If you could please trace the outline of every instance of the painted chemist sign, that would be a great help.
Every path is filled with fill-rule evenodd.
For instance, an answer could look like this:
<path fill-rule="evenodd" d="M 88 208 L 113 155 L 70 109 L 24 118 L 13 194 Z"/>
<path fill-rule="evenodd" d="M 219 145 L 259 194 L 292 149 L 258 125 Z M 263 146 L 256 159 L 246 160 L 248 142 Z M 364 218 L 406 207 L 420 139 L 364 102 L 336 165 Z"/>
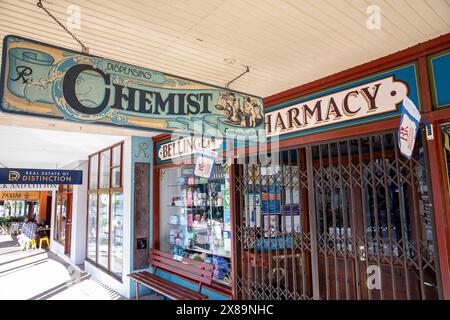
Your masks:
<path fill-rule="evenodd" d="M 228 134 L 230 137 L 243 135 L 251 139 L 257 138 L 260 133 L 264 136 L 263 100 L 257 97 L 216 87 L 119 62 L 65 49 L 11 35 L 4 38 L 1 90 L 1 110 L 7 112 L 89 123 L 104 124 L 138 129 L 155 130 L 169 133 L 174 131 L 215 136 Z"/>

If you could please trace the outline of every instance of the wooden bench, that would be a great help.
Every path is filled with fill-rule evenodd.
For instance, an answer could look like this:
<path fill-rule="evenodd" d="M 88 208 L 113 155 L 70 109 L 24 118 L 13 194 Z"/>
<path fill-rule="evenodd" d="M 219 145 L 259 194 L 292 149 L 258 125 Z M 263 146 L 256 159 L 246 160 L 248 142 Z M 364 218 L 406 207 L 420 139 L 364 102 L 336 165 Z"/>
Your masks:
<path fill-rule="evenodd" d="M 153 273 L 146 271 L 135 272 L 127 275 L 135 281 L 136 289 L 136 299 L 139 300 L 139 285 L 143 285 L 162 295 L 174 300 L 205 300 L 209 298 L 201 292 L 203 285 L 211 286 L 213 279 L 213 275 L 214 265 L 190 259 L 184 258 L 175 259 L 172 254 L 154 249 L 150 250 L 149 262 L 153 269 Z M 157 270 L 163 271 L 176 276 L 181 279 L 190 280 L 198 284 L 198 291 L 196 291 L 156 275 Z"/>

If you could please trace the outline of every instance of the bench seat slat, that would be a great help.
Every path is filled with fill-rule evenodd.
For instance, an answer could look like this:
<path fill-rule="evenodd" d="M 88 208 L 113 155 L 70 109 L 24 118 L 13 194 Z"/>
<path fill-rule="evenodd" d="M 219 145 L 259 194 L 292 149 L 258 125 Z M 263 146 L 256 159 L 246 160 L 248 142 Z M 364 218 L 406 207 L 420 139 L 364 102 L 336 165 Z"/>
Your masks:
<path fill-rule="evenodd" d="M 132 279 L 140 283 L 149 287 L 157 292 L 175 300 L 204 300 L 208 298 L 207 296 L 183 286 L 169 281 L 168 280 L 152 274 L 146 271 L 141 272 L 137 272 L 129 275 Z"/>
<path fill-rule="evenodd" d="M 154 261 L 158 261 L 167 265 L 173 266 L 179 268 L 180 270 L 205 277 L 211 278 L 213 274 L 213 270 L 206 270 L 195 265 L 192 265 L 187 262 L 183 262 L 176 260 L 172 258 L 167 258 L 167 257 L 152 255 L 149 260 L 152 264 Z"/>
<path fill-rule="evenodd" d="M 152 248 L 150 249 L 149 262 L 151 266 L 157 270 L 170 273 L 176 277 L 190 281 L 194 281 L 197 285 L 198 291 L 193 290 L 190 288 L 156 275 L 147 271 L 140 271 L 134 272 L 128 275 L 131 279 L 135 281 L 136 287 L 136 298 L 139 299 L 139 285 L 143 285 L 148 287 L 158 293 L 175 300 L 205 300 L 209 297 L 200 292 L 203 284 L 211 285 L 213 281 L 214 265 L 184 257 L 175 258 L 173 254 Z"/>
<path fill-rule="evenodd" d="M 214 265 L 199 261 L 183 257 L 181 261 L 205 270 L 212 271 L 213 271 L 214 267 Z M 174 260 L 174 255 L 168 252 L 166 252 L 151 248 L 150 253 L 150 259 L 152 255 L 153 256 L 159 256 L 167 258 Z"/>
<path fill-rule="evenodd" d="M 212 283 L 212 272 L 210 277 L 204 277 L 200 275 L 194 274 L 190 272 L 184 270 L 179 266 L 176 267 L 171 265 L 166 264 L 156 260 L 153 260 L 152 263 L 155 266 L 162 269 L 170 271 L 173 273 L 190 278 L 199 282 L 206 283 L 204 284 L 211 285 Z"/>
<path fill-rule="evenodd" d="M 170 298 L 176 300 L 202 300 L 207 299 L 207 297 L 198 293 L 194 291 L 186 293 L 183 289 L 183 293 L 179 290 L 183 286 L 176 285 L 176 284 L 169 287 L 166 285 L 164 285 L 157 280 L 150 280 L 144 279 L 137 277 L 133 279 L 141 284 L 142 284 L 152 289 L 157 292 Z"/>
<path fill-rule="evenodd" d="M 179 284 L 173 282 L 164 278 L 158 276 L 146 271 L 143 271 L 144 275 L 150 279 L 152 279 L 149 281 L 155 281 L 167 287 L 168 290 L 173 290 L 174 286 L 176 286 L 180 293 L 186 294 L 189 295 L 193 295 L 201 297 L 207 297 L 199 292 L 192 289 Z"/>

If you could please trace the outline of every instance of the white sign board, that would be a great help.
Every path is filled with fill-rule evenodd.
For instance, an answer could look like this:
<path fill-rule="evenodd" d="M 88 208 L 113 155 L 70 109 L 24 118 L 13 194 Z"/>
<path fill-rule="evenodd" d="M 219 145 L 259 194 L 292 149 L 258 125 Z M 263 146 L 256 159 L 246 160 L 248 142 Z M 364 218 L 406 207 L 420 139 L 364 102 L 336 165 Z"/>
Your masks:
<path fill-rule="evenodd" d="M 0 184 L 0 191 L 55 191 L 58 189 L 58 185 L 50 184 Z"/>
<path fill-rule="evenodd" d="M 163 144 L 159 147 L 158 154 L 160 160 L 162 161 L 181 157 L 193 154 L 197 152 L 206 151 L 213 151 L 221 147 L 224 139 L 216 138 L 212 138 L 201 136 L 189 136 L 173 141 Z"/>
<path fill-rule="evenodd" d="M 404 81 L 395 80 L 393 76 L 389 76 L 381 79 L 319 97 L 299 103 L 271 111 L 265 113 L 266 124 L 266 133 L 267 137 L 271 137 L 325 126 L 343 122 L 396 111 L 397 107 L 408 93 L 408 86 Z"/>

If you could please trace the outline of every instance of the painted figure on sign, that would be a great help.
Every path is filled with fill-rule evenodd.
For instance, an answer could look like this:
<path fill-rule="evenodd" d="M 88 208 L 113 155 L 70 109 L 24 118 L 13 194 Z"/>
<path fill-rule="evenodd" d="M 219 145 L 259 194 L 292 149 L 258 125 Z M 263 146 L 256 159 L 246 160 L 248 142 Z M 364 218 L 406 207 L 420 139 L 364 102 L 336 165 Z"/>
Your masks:
<path fill-rule="evenodd" d="M 226 93 L 220 92 L 218 102 L 215 108 L 219 110 L 224 110 L 229 122 L 235 125 L 238 125 L 242 127 L 255 127 L 262 123 L 263 119 L 262 110 L 261 105 L 255 100 L 248 96 L 247 96 L 242 99 L 236 98 L 235 93 Z"/>
<path fill-rule="evenodd" d="M 260 107 L 259 106 L 256 102 L 249 97 L 247 96 L 244 100 L 243 104 L 242 113 L 244 117 L 245 121 L 245 126 L 248 127 L 256 127 L 262 120 L 263 119 Z"/>
<path fill-rule="evenodd" d="M 234 94 L 235 93 L 226 93 L 220 92 L 219 95 L 218 103 L 215 107 L 219 110 L 224 110 L 227 117 L 230 122 L 234 124 L 238 124 L 240 122 L 239 111 L 238 103 Z"/>

